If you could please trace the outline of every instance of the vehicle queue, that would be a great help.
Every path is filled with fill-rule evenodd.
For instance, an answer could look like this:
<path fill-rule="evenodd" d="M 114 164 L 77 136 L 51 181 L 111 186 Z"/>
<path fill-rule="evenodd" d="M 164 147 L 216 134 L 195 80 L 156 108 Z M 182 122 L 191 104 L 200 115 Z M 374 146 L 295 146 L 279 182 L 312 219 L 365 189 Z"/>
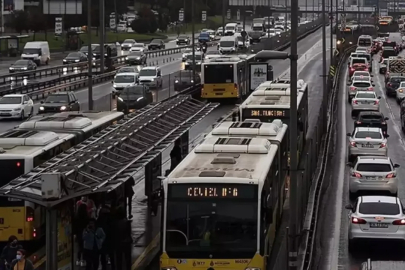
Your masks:
<path fill-rule="evenodd" d="M 405 60 L 398 55 L 402 50 L 404 46 L 402 39 L 398 40 L 399 33 L 387 33 L 374 40 L 369 36 L 360 36 L 358 42 L 356 51 L 349 57 L 348 70 L 347 98 L 351 106 L 351 112 L 354 122 L 353 132 L 347 134 L 348 138 L 348 164 L 350 168 L 349 179 L 349 192 L 351 204 L 345 206 L 349 211 L 349 228 L 348 232 L 349 246 L 349 253 L 354 253 L 359 250 L 359 245 L 369 240 L 405 240 L 405 211 L 401 201 L 398 197 L 398 186 L 399 176 L 396 171 L 400 166 L 391 159 L 388 149 L 389 139 L 387 118 L 380 110 L 380 97 L 376 92 L 372 74 L 373 66 L 373 55 L 379 54 L 377 57 L 379 61 L 378 73 L 384 75 L 385 89 L 382 89 L 388 98 L 394 97 L 401 106 L 405 108 L 402 81 L 405 81 Z"/>

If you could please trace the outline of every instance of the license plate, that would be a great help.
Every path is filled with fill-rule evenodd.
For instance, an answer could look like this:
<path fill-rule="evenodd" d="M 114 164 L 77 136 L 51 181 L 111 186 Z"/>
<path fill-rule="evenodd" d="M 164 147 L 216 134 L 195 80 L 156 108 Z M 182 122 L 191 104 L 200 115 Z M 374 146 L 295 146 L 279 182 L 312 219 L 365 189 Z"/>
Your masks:
<path fill-rule="evenodd" d="M 0 115 L 6 116 L 10 114 L 8 113 L 0 113 Z"/>
<path fill-rule="evenodd" d="M 379 178 L 375 177 L 366 177 L 367 180 L 376 180 Z"/>
<path fill-rule="evenodd" d="M 386 223 L 370 223 L 370 228 L 388 228 L 388 224 Z"/>
<path fill-rule="evenodd" d="M 373 145 L 369 144 L 362 144 L 362 147 L 365 148 L 373 148 Z"/>

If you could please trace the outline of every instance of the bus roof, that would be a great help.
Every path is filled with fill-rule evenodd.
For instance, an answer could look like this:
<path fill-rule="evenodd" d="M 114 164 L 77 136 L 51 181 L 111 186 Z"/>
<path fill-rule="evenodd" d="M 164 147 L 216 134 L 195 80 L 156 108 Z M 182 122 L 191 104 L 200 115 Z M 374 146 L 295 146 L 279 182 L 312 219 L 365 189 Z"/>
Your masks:
<path fill-rule="evenodd" d="M 171 172 L 166 181 L 169 183 L 196 183 L 213 182 L 217 183 L 221 182 L 244 183 L 249 183 L 260 184 L 266 179 L 272 163 L 277 154 L 278 146 L 265 139 L 259 138 L 237 138 L 225 136 L 215 137 L 206 138 L 204 142 L 199 145 Z"/>
<path fill-rule="evenodd" d="M 19 158 L 24 158 L 38 153 L 42 153 L 48 150 L 73 138 L 74 138 L 74 134 L 68 134 L 58 133 L 47 131 L 14 130 L 10 130 L 0 134 L 0 159 Z"/>
<path fill-rule="evenodd" d="M 84 132 L 87 132 L 100 126 L 112 121 L 121 119 L 124 115 L 122 112 L 110 111 L 86 111 L 82 112 L 64 112 L 51 115 L 36 116 L 18 126 L 19 129 L 39 130 L 50 131 L 58 131 L 62 132 L 70 130 L 80 130 Z"/>
<path fill-rule="evenodd" d="M 246 120 L 242 122 L 225 122 L 221 123 L 212 130 L 205 138 L 214 137 L 219 138 L 222 136 L 234 137 L 259 138 L 263 138 L 268 140 L 272 143 L 278 144 L 282 142 L 284 137 L 287 132 L 288 126 L 279 119 L 277 119 L 268 124 L 267 122 L 263 123 L 258 121 L 250 120 Z"/>
<path fill-rule="evenodd" d="M 220 57 L 216 57 L 208 60 L 208 62 L 203 62 L 203 66 L 206 65 L 225 64 L 230 64 L 237 63 L 243 61 L 250 60 L 255 57 L 255 54 L 248 55 L 244 54 L 241 54 L 237 55 L 221 55 Z M 234 39 L 236 37 L 230 37 Z"/>
<path fill-rule="evenodd" d="M 260 85 L 256 89 L 241 105 L 240 108 L 290 108 L 290 84 L 273 84 L 266 82 Z M 305 94 L 307 90 L 307 84 L 302 80 L 298 80 L 298 88 L 297 103 L 298 107 Z"/>

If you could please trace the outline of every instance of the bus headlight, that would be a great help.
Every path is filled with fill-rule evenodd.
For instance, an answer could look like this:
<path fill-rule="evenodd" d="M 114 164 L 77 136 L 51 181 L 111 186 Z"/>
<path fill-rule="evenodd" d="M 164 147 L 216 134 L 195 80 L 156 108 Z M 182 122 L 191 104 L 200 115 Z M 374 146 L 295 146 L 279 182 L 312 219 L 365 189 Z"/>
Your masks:
<path fill-rule="evenodd" d="M 164 267 L 166 268 L 161 268 L 161 270 L 177 270 L 177 268 L 173 267 Z"/>
<path fill-rule="evenodd" d="M 254 268 L 251 267 L 249 267 L 244 270 L 261 270 L 261 268 L 257 268 L 253 267 Z"/>

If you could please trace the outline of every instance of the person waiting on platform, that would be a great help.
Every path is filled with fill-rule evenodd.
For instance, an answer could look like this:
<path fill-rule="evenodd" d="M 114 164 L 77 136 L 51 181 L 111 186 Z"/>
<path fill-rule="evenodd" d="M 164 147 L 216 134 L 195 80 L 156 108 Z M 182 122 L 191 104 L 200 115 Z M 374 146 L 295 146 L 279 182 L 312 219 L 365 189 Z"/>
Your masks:
<path fill-rule="evenodd" d="M 74 221 L 73 228 L 75 239 L 78 245 L 77 252 L 77 258 L 76 265 L 79 266 L 85 266 L 85 263 L 83 251 L 83 232 L 86 227 L 87 227 L 89 220 L 89 218 L 86 204 L 81 204 L 78 208 L 75 217 Z"/>
<path fill-rule="evenodd" d="M 99 266 L 100 258 L 100 252 L 104 243 L 106 236 L 102 228 L 96 226 L 96 220 L 91 218 L 87 227 L 83 232 L 83 242 L 84 252 L 86 263 L 86 270 L 98 270 Z"/>
<path fill-rule="evenodd" d="M 88 214 L 89 218 L 96 218 L 96 206 L 94 202 L 94 201 L 89 198 L 85 196 L 82 196 L 80 200 L 76 203 L 76 213 L 78 208 L 78 207 L 83 204 L 85 204 L 87 207 Z"/>
<path fill-rule="evenodd" d="M 175 144 L 171 152 L 170 151 L 171 165 L 170 171 L 173 171 L 176 166 L 181 162 L 182 158 L 182 154 L 180 141 L 176 139 Z"/>
<path fill-rule="evenodd" d="M 28 259 L 26 257 L 26 251 L 22 249 L 19 249 L 17 252 L 16 258 L 11 264 L 10 270 L 34 270 L 34 266 L 32 262 Z"/>
<path fill-rule="evenodd" d="M 18 250 L 22 249 L 22 247 L 18 242 L 18 240 L 16 236 L 13 235 L 9 237 L 7 245 L 3 248 L 0 259 L 1 259 L 1 264 L 0 269 L 3 270 L 10 269 L 10 266 L 12 262 L 16 257 Z"/>

